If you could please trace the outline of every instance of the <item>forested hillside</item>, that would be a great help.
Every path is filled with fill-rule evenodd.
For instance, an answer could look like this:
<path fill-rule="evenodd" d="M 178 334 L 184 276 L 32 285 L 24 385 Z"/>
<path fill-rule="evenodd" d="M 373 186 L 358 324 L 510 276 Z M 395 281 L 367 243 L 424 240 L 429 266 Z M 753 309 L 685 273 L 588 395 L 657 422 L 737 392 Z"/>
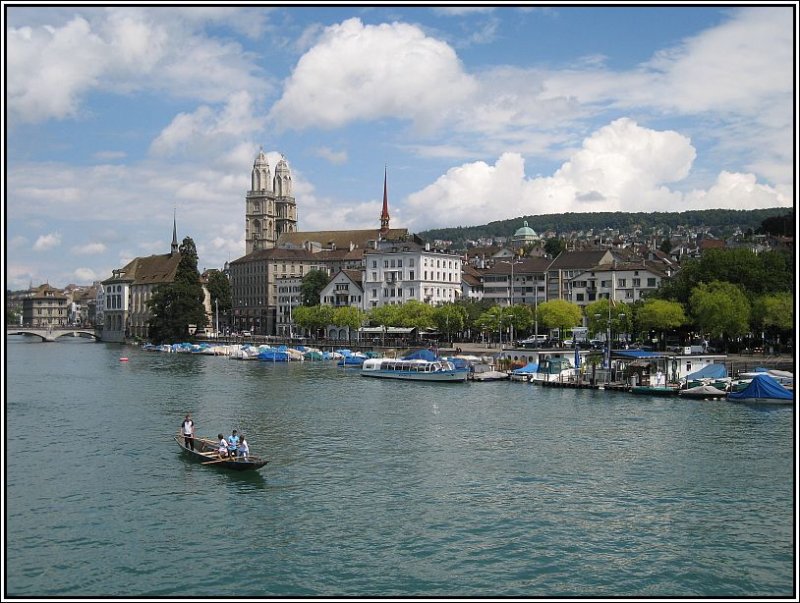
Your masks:
<path fill-rule="evenodd" d="M 539 234 L 552 230 L 561 235 L 575 231 L 600 230 L 608 228 L 630 233 L 639 228 L 645 235 L 662 228 L 666 233 L 682 226 L 693 228 L 705 226 L 716 236 L 723 237 L 732 234 L 737 227 L 744 232 L 757 230 L 765 219 L 793 213 L 791 208 L 780 207 L 766 209 L 744 210 L 731 210 L 723 209 L 676 212 L 634 212 L 571 213 L 523 216 L 518 218 L 491 222 L 485 225 L 434 229 L 417 233 L 422 238 L 429 241 L 438 239 L 452 241 L 455 248 L 464 247 L 465 241 L 488 237 L 509 237 L 526 222 Z"/>

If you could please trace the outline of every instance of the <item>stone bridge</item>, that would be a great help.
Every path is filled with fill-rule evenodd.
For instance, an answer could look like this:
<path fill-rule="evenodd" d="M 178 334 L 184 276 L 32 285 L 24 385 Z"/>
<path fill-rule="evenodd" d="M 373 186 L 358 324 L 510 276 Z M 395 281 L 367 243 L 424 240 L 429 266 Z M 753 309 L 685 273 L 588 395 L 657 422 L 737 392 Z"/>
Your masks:
<path fill-rule="evenodd" d="M 72 327 L 53 327 L 47 328 L 25 327 L 15 327 L 7 326 L 6 335 L 28 335 L 37 336 L 41 338 L 43 342 L 53 342 L 62 337 L 82 337 L 100 341 L 102 330 L 100 329 Z"/>

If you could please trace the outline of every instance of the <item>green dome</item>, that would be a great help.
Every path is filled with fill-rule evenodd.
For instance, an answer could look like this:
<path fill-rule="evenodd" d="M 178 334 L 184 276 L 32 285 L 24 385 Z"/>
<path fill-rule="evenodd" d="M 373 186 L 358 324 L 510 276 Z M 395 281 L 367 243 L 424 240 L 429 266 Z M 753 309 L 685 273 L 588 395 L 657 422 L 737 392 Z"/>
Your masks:
<path fill-rule="evenodd" d="M 523 227 L 519 228 L 515 233 L 514 237 L 534 237 L 534 238 L 538 236 L 536 232 L 532 229 L 528 227 L 527 221 L 523 221 Z"/>

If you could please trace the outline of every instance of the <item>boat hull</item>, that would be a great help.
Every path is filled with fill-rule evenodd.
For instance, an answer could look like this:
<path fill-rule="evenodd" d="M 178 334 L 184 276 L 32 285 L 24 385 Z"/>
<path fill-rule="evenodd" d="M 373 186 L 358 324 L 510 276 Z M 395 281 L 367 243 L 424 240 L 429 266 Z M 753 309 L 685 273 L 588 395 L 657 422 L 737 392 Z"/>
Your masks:
<path fill-rule="evenodd" d="M 679 393 L 677 388 L 658 386 L 635 386 L 630 389 L 631 393 L 639 395 L 664 396 L 673 396 Z"/>
<path fill-rule="evenodd" d="M 208 463 L 208 466 L 238 471 L 258 470 L 270 461 L 252 455 L 245 459 L 218 460 L 215 442 L 211 440 L 202 438 L 195 438 L 195 451 L 185 447 L 183 437 L 179 436 L 174 436 L 185 457 L 200 463 Z"/>
<path fill-rule="evenodd" d="M 465 382 L 469 373 L 465 371 L 447 371 L 435 373 L 417 373 L 410 371 L 406 372 L 402 371 L 385 371 L 374 370 L 370 371 L 362 371 L 361 375 L 365 377 L 401 380 L 414 381 L 439 382 Z"/>

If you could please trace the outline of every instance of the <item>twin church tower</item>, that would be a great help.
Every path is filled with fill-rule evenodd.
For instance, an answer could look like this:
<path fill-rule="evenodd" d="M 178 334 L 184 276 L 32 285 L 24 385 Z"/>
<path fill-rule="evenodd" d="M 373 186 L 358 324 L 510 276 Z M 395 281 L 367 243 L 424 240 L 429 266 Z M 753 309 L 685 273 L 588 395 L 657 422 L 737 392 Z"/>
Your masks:
<path fill-rule="evenodd" d="M 256 158 L 252 168 L 250 190 L 246 193 L 245 228 L 246 256 L 253 252 L 276 247 L 282 234 L 296 233 L 298 223 L 296 202 L 292 192 L 292 179 L 289 167 L 283 155 L 277 164 L 273 178 L 263 147 Z M 387 184 L 385 171 L 382 212 L 380 218 L 380 230 L 375 233 L 382 237 L 388 235 L 390 231 L 389 222 Z"/>
<path fill-rule="evenodd" d="M 265 154 L 261 149 L 254 163 L 251 175 L 251 186 L 246 196 L 245 225 L 246 254 L 275 247 L 279 236 L 284 233 L 297 231 L 297 212 L 296 201 L 292 194 L 292 179 L 288 164 L 283 157 L 277 163 L 273 177 Z"/>

